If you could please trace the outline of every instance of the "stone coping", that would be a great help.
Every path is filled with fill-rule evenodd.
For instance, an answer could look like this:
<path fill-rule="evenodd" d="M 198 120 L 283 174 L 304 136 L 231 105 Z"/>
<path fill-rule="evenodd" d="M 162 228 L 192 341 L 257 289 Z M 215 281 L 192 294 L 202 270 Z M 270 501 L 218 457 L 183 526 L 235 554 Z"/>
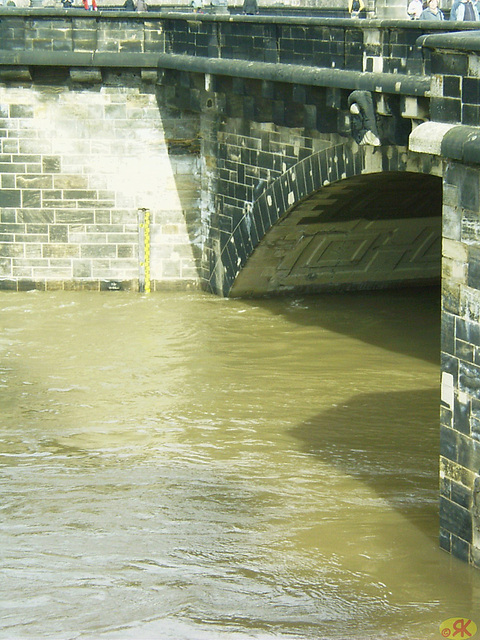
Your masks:
<path fill-rule="evenodd" d="M 433 122 L 429 121 L 418 125 L 412 132 L 409 137 L 409 150 L 416 152 L 430 154 L 440 156 L 442 152 L 441 146 L 445 134 L 457 125 Z"/>
<path fill-rule="evenodd" d="M 423 34 L 417 41 L 417 45 L 423 47 L 430 49 L 445 49 L 466 52 L 480 52 L 480 30 L 474 30 L 468 32 L 460 31 L 438 34 Z M 461 23 L 452 22 L 456 29 Z M 475 21 L 473 24 L 476 25 Z"/>
<path fill-rule="evenodd" d="M 409 147 L 411 151 L 441 156 L 449 160 L 453 160 L 469 164 L 475 164 L 480 165 L 480 127 L 431 122 L 425 122 L 414 129 L 409 138 Z"/>
<path fill-rule="evenodd" d="M 339 69 L 330 69 L 291 64 L 248 61 L 233 59 L 212 58 L 172 54 L 157 54 L 159 70 L 168 69 L 264 80 L 293 84 L 301 84 L 354 90 L 377 91 L 404 95 L 423 96 L 430 92 L 431 82 L 430 76 L 405 76 L 397 74 L 370 72 L 362 72 Z"/>
<path fill-rule="evenodd" d="M 364 30 L 384 28 L 399 28 L 417 31 L 430 31 L 449 32 L 453 29 L 460 31 L 466 31 L 475 30 L 475 23 L 441 21 L 414 21 L 407 19 L 389 19 L 369 18 L 352 21 L 351 17 L 341 18 L 310 16 L 260 15 L 253 16 L 227 12 L 223 13 L 193 13 L 189 11 L 178 11 L 154 10 L 150 9 L 146 12 L 105 9 L 100 8 L 96 12 L 86 11 L 82 8 L 45 7 L 33 8 L 27 8 L 7 7 L 3 6 L 0 10 L 0 18 L 19 17 L 33 17 L 37 18 L 67 17 L 76 18 L 81 17 L 88 20 L 117 20 L 121 17 L 130 21 L 179 20 L 194 22 L 247 22 L 288 25 L 323 26 L 341 26 Z"/>
<path fill-rule="evenodd" d="M 445 133 L 441 145 L 441 152 L 444 157 L 466 163 L 480 164 L 480 127 L 462 126 L 455 126 Z"/>
<path fill-rule="evenodd" d="M 58 52 L 36 50 L 22 51 L 10 51 L 0 49 L 0 66 L 40 66 L 101 68 L 105 67 L 122 68 L 157 68 L 160 53 L 111 52 L 76 52 L 62 51 Z"/>

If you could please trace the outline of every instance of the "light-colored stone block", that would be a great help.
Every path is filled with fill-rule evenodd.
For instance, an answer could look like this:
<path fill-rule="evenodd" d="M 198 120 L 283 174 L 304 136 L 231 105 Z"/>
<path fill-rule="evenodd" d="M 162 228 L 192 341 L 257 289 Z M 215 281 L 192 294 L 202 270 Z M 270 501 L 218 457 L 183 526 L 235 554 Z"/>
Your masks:
<path fill-rule="evenodd" d="M 437 155 L 441 155 L 441 144 L 444 136 L 450 129 L 457 125 L 433 122 L 425 122 L 415 128 L 410 135 L 409 140 L 409 149 L 416 152 Z"/>

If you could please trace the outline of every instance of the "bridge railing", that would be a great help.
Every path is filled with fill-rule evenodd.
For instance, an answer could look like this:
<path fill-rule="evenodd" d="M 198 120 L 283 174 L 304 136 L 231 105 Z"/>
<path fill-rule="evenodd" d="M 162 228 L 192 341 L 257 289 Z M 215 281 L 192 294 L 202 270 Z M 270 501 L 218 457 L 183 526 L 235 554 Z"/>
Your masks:
<path fill-rule="evenodd" d="M 359 20 L 310 17 L 209 15 L 185 13 L 140 13 L 117 11 L 86 12 L 80 9 L 0 9 L 0 65 L 115 66 L 156 67 L 159 54 L 175 54 L 194 57 L 282 64 L 327 69 L 409 75 L 426 74 L 429 70 L 417 41 L 421 35 L 449 31 L 472 30 L 476 23 L 438 23 L 401 20 Z"/>

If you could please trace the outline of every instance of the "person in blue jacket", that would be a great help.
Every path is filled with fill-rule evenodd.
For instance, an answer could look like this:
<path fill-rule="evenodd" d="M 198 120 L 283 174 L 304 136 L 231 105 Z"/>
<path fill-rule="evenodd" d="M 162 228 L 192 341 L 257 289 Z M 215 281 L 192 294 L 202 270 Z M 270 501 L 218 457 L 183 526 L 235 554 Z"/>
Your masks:
<path fill-rule="evenodd" d="M 426 6 L 422 12 L 420 16 L 420 20 L 431 20 L 435 21 L 440 20 L 444 20 L 444 16 L 443 12 L 439 9 L 438 4 L 438 0 L 427 0 Z"/>
<path fill-rule="evenodd" d="M 480 20 L 476 2 L 472 2 L 472 0 L 454 0 L 451 9 L 450 16 L 450 20 L 455 21 L 478 21 Z"/>

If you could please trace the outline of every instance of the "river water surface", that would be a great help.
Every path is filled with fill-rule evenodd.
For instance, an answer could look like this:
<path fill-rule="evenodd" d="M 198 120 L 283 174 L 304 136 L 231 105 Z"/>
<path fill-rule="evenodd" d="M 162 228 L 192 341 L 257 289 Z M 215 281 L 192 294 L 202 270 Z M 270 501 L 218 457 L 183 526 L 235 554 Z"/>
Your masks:
<path fill-rule="evenodd" d="M 439 624 L 449 617 L 472 617 L 480 628 L 480 574 L 438 549 L 439 291 L 435 289 L 251 301 L 227 300 L 201 293 L 158 293 L 147 296 L 132 293 L 4 292 L 0 293 L 0 444 L 1 499 L 0 638 L 174 640 L 315 639 L 440 639 Z"/>

